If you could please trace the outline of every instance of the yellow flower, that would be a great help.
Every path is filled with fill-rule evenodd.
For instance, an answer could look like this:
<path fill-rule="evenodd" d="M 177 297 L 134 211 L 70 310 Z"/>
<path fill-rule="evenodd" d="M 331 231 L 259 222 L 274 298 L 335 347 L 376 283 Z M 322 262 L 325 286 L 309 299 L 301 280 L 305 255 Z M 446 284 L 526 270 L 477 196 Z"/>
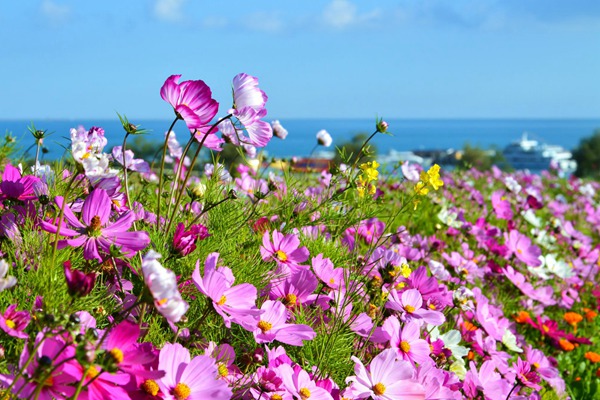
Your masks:
<path fill-rule="evenodd" d="M 418 195 L 424 196 L 428 194 L 429 190 L 424 182 L 420 181 L 415 185 L 414 192 Z"/>
<path fill-rule="evenodd" d="M 427 172 L 421 171 L 420 178 L 425 184 L 429 184 L 434 190 L 438 190 L 439 188 L 443 186 L 443 182 L 440 177 L 440 169 L 439 165 L 435 164 L 431 166 Z"/>

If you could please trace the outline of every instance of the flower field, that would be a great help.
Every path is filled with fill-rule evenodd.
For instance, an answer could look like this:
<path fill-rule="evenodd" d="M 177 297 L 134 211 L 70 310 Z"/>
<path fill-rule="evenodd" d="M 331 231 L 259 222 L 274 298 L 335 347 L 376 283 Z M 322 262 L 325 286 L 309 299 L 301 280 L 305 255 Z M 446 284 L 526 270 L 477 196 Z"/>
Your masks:
<path fill-rule="evenodd" d="M 593 399 L 600 390 L 600 349 L 598 345 L 600 291 L 597 287 L 600 252 L 600 183 L 560 177 L 557 170 L 535 175 L 524 172 L 445 172 L 437 164 L 426 170 L 407 163 L 385 170 L 374 160 L 359 157 L 368 153 L 368 143 L 344 164 L 307 174 L 254 161 L 258 150 L 288 134 L 280 123 L 265 123 L 267 97 L 253 76 L 240 74 L 233 79 L 233 106 L 222 113 L 204 81 L 180 81 L 180 75 L 169 76 L 159 93 L 176 114 L 155 160 L 136 159 L 126 140 L 144 131 L 122 116 L 124 142 L 108 144 L 101 127 L 73 128 L 67 156 L 52 164 L 6 162 L 2 169 L 0 230 L 0 395 L 7 399 L 257 399 L 266 400 L 387 399 Z M 199 155 L 202 148 L 219 151 L 225 142 L 236 145 L 244 162 L 227 168 L 218 159 L 205 164 Z M 378 119 L 373 135 L 386 134 L 390 126 Z M 321 130 L 317 144 L 328 146 L 332 138 Z M 32 130 L 40 145 L 46 132 Z"/>

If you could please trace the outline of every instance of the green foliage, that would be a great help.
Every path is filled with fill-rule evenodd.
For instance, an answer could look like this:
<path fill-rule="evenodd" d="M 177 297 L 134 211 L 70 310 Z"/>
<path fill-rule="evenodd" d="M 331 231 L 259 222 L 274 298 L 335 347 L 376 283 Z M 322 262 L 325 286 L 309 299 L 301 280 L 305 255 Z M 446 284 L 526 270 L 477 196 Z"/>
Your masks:
<path fill-rule="evenodd" d="M 339 146 L 334 161 L 338 164 L 345 162 L 349 164 L 354 164 L 355 162 L 358 164 L 365 162 L 374 160 L 377 153 L 377 148 L 374 144 L 370 143 L 364 148 L 360 155 L 358 162 L 356 160 L 363 145 L 369 137 L 369 134 L 365 133 L 358 133 L 353 136 L 351 140 L 343 143 Z"/>
<path fill-rule="evenodd" d="M 504 164 L 505 162 L 502 152 L 495 148 L 492 148 L 487 150 L 477 146 L 473 146 L 467 142 L 462 150 L 460 158 L 457 157 L 457 169 L 467 169 L 474 168 L 480 171 L 489 171 L 493 165 L 500 166 Z"/>
<path fill-rule="evenodd" d="M 573 153 L 574 160 L 577 161 L 577 168 L 575 175 L 579 177 L 586 177 L 594 179 L 600 179 L 600 129 L 597 129 L 591 136 L 581 140 L 580 143 Z"/>

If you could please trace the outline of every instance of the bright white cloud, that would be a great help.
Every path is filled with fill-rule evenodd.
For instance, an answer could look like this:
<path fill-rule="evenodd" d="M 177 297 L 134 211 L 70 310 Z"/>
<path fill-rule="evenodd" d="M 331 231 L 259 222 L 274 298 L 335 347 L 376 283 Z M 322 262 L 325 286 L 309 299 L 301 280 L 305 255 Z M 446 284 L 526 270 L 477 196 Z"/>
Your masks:
<path fill-rule="evenodd" d="M 323 11 L 322 17 L 325 24 L 337 29 L 341 29 L 355 25 L 361 25 L 372 21 L 380 16 L 380 11 L 376 9 L 367 13 L 359 13 L 356 5 L 348 0 L 332 0 Z"/>
<path fill-rule="evenodd" d="M 44 16 L 51 24 L 55 25 L 59 25 L 66 22 L 69 19 L 71 12 L 69 5 L 59 4 L 51 0 L 44 0 L 41 4 L 41 11 Z"/>
<path fill-rule="evenodd" d="M 154 15 L 159 19 L 169 22 L 178 22 L 182 20 L 184 15 L 183 10 L 183 5 L 186 0 L 156 0 L 154 7 Z"/>

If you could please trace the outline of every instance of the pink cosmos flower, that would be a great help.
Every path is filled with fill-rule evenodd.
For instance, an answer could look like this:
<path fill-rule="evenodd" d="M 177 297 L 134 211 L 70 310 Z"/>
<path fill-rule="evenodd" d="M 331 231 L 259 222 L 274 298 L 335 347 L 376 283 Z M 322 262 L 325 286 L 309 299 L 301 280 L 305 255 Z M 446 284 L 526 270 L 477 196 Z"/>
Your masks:
<path fill-rule="evenodd" d="M 164 375 L 162 372 L 145 370 L 139 367 L 153 362 L 156 358 L 152 351 L 152 346 L 145 346 L 137 343 L 140 335 L 140 329 L 139 325 L 128 321 L 124 321 L 111 329 L 102 345 L 102 347 L 110 356 L 114 364 L 118 369 L 131 374 L 147 378 L 157 378 Z"/>
<path fill-rule="evenodd" d="M 10 164 L 7 164 L 4 170 L 1 183 L 0 184 L 0 201 L 4 201 L 6 199 L 12 199 L 24 201 L 31 200 L 36 198 L 33 188 L 34 183 L 39 182 L 40 179 L 31 175 L 22 176 L 20 170 Z"/>
<path fill-rule="evenodd" d="M 309 250 L 305 247 L 299 247 L 300 241 L 296 234 L 283 235 L 276 230 L 272 233 L 273 241 L 271 244 L 269 232 L 267 230 L 263 236 L 263 243 L 260 250 L 263 261 L 275 261 L 280 267 L 284 268 L 284 272 L 289 272 L 289 268 L 297 268 L 299 264 L 306 261 L 309 256 Z"/>
<path fill-rule="evenodd" d="M 355 364 L 354 370 L 355 375 L 346 379 L 346 382 L 352 384 L 349 388 L 350 395 L 357 399 L 371 398 L 377 400 L 425 400 L 425 389 L 418 382 L 414 380 L 414 368 L 409 362 L 397 360 L 397 353 L 392 349 L 386 349 L 380 353 L 371 361 L 369 370 L 366 369 L 361 360 L 353 356 L 351 358 Z"/>
<path fill-rule="evenodd" d="M 317 280 L 313 273 L 307 269 L 303 269 L 294 271 L 284 279 L 279 280 L 270 288 L 269 297 L 272 300 L 281 299 L 286 306 L 292 307 L 305 304 L 310 300 L 315 298 L 311 296 L 317 287 Z"/>
<path fill-rule="evenodd" d="M 95 259 L 101 263 L 103 259 L 98 250 L 102 250 L 105 254 L 109 254 L 111 245 L 117 246 L 126 256 L 131 257 L 138 251 L 146 247 L 150 241 L 148 233 L 141 231 L 128 232 L 135 218 L 134 212 L 130 210 L 124 213 L 112 224 L 109 220 L 112 202 L 104 189 L 94 189 L 86 199 L 82 208 L 82 217 L 83 223 L 77 219 L 68 205 L 64 205 L 64 216 L 67 223 L 62 223 L 60 230 L 60 235 L 71 238 L 59 241 L 58 248 L 63 248 L 68 245 L 75 247 L 84 246 L 84 258 L 89 259 Z M 53 223 L 42 221 L 40 226 L 49 233 L 57 233 L 57 220 Z M 62 208 L 64 199 L 58 195 L 55 200 L 58 208 Z"/>
<path fill-rule="evenodd" d="M 31 319 L 31 316 L 29 312 L 24 310 L 22 311 L 16 311 L 17 304 L 11 304 L 1 316 L 0 314 L 0 328 L 5 331 L 9 335 L 18 338 L 26 339 L 28 336 L 24 331 L 28 325 Z"/>
<path fill-rule="evenodd" d="M 244 144 L 250 144 L 257 147 L 263 147 L 269 142 L 273 135 L 273 130 L 270 124 L 261 120 L 267 113 L 265 106 L 268 97 L 258 86 L 258 79 L 245 73 L 240 73 L 233 78 L 233 91 L 234 101 L 233 108 L 228 111 L 243 125 L 249 137 L 243 136 L 243 131 L 235 126 L 232 121 L 228 120 L 224 121 L 219 125 L 219 129 L 230 141 L 236 145 Z"/>
<path fill-rule="evenodd" d="M 418 289 L 411 289 L 405 290 L 400 296 L 397 290 L 392 289 L 385 307 L 388 308 L 399 311 L 401 314 L 401 319 L 406 322 L 416 320 L 420 326 L 424 323 L 439 326 L 445 322 L 444 314 L 438 311 L 423 309 L 423 299 Z"/>
<path fill-rule="evenodd" d="M 529 362 L 525 361 L 518 357 L 516 364 L 517 365 L 513 365 L 516 373 L 516 378 L 523 386 L 531 388 L 538 391 L 541 390 L 541 386 L 537 384 L 541 381 L 539 374 L 534 370 Z"/>
<path fill-rule="evenodd" d="M 302 346 L 302 340 L 311 340 L 317 335 L 310 326 L 301 324 L 287 324 L 288 312 L 284 304 L 278 301 L 266 300 L 260 308 L 265 313 L 261 315 L 260 320 L 256 325 L 253 333 L 257 343 L 269 343 L 275 340 L 288 344 L 296 346 Z"/>
<path fill-rule="evenodd" d="M 513 218 L 513 214 L 511 206 L 509 201 L 504 198 L 504 192 L 500 191 L 497 191 L 492 194 L 491 199 L 492 205 L 496 214 L 497 218 L 506 220 L 510 220 Z"/>
<path fill-rule="evenodd" d="M 130 375 L 123 373 L 119 371 L 115 373 L 110 373 L 103 371 L 99 365 L 91 365 L 84 371 L 82 367 L 79 363 L 75 363 L 65 365 L 65 370 L 67 373 L 80 376 L 84 375 L 83 385 L 84 389 L 80 394 L 78 399 L 85 400 L 121 400 L 129 397 L 123 386 L 127 384 L 130 380 Z"/>
<path fill-rule="evenodd" d="M 316 255 L 318 256 L 312 258 L 312 267 L 316 275 L 324 284 L 330 288 L 335 289 L 339 288 L 345 284 L 344 273 L 344 269 L 340 267 L 335 269 L 333 264 L 329 258 L 323 258 L 323 254 Z"/>
<path fill-rule="evenodd" d="M 86 296 L 90 293 L 93 288 L 95 284 L 96 274 L 93 272 L 87 273 L 87 274 L 81 271 L 72 269 L 70 261 L 67 261 L 63 264 L 64 268 L 64 272 L 69 294 L 76 297 L 82 297 Z"/>
<path fill-rule="evenodd" d="M 36 339 L 36 356 L 28 363 L 30 357 L 29 346 L 24 347 L 19 360 L 19 368 L 24 370 L 27 375 L 34 376 L 39 369 L 41 362 L 48 363 L 47 371 L 52 371 L 44 382 L 39 395 L 39 400 L 47 400 L 67 398 L 73 395 L 75 391 L 75 385 L 81 378 L 81 374 L 73 373 L 66 370 L 68 364 L 74 362 L 66 360 L 74 356 L 75 350 L 73 346 L 67 345 L 60 337 L 44 338 L 43 333 L 39 333 Z M 19 398 L 33 398 L 35 392 L 38 388 L 38 384 L 34 382 L 27 382 L 21 375 L 12 390 L 15 393 L 20 392 Z M 0 375 L 0 385 L 7 387 L 12 383 L 14 378 L 12 376 Z"/>
<path fill-rule="evenodd" d="M 218 111 L 218 102 L 212 98 L 212 93 L 209 87 L 202 80 L 190 80 L 179 83 L 180 75 L 171 75 L 165 82 L 161 88 L 160 92 L 162 99 L 171 104 L 177 117 L 184 120 L 190 131 L 197 130 L 204 134 L 208 132 L 208 125 Z"/>
<path fill-rule="evenodd" d="M 282 378 L 284 387 L 295 399 L 312 400 L 333 400 L 333 398 L 329 392 L 323 388 L 317 386 L 306 371 L 300 368 L 293 368 L 287 364 L 283 364 L 278 367 L 278 370 Z"/>
<path fill-rule="evenodd" d="M 211 299 L 214 309 L 223 317 L 226 327 L 231 328 L 231 321 L 239 324 L 250 330 L 254 329 L 258 321 L 258 317 L 264 312 L 256 308 L 257 289 L 252 284 L 246 283 L 234 286 L 233 285 L 235 279 L 231 270 L 227 267 L 223 267 L 217 268 L 219 253 L 214 252 L 209 254 L 205 262 L 204 271 L 204 277 L 200 277 L 200 264 L 198 260 L 194 271 L 192 275 L 192 280 L 200 292 Z"/>
<path fill-rule="evenodd" d="M 511 253 L 513 253 L 516 257 L 527 265 L 533 267 L 539 267 L 542 263 L 539 257 L 541 254 L 540 248 L 532 244 L 530 238 L 515 230 L 511 230 L 508 234 L 504 234 L 506 245 Z"/>
<path fill-rule="evenodd" d="M 159 356 L 159 370 L 165 371 L 166 375 L 157 382 L 166 400 L 195 400 L 216 399 L 229 400 L 232 396 L 232 392 L 225 381 L 219 380 L 217 366 L 212 358 L 202 355 L 191 358 L 188 350 L 178 343 L 173 344 L 167 343 L 161 350 Z"/>
<path fill-rule="evenodd" d="M 420 338 L 420 327 L 418 323 L 414 321 L 408 322 L 401 328 L 400 323 L 396 317 L 393 316 L 386 319 L 382 327 L 385 332 L 390 336 L 390 344 L 392 348 L 396 350 L 400 357 L 405 360 L 422 364 L 430 360 L 430 347 L 426 340 Z"/>
<path fill-rule="evenodd" d="M 132 150 L 127 149 L 123 156 L 122 146 L 115 146 L 112 150 L 112 155 L 114 160 L 118 163 L 125 166 L 129 170 L 138 172 L 143 174 L 150 172 L 150 166 L 145 160 L 141 159 L 134 159 L 134 154 Z"/>

